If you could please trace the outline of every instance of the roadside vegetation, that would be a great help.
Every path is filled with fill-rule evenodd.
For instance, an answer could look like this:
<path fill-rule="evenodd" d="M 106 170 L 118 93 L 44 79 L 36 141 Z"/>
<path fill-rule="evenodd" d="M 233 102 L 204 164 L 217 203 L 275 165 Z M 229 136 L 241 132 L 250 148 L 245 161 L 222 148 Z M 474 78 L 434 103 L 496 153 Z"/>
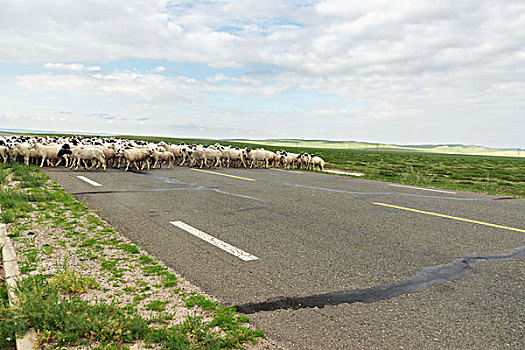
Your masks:
<path fill-rule="evenodd" d="M 264 332 L 250 326 L 249 319 L 236 313 L 234 308 L 224 306 L 207 296 L 131 241 L 115 228 L 106 223 L 81 203 L 74 199 L 35 167 L 16 164 L 0 164 L 0 191 L 1 221 L 8 224 L 8 231 L 17 252 L 22 278 L 15 292 L 19 301 L 12 307 L 8 306 L 6 285 L 0 284 L 0 349 L 14 348 L 15 334 L 21 336 L 31 327 L 37 332 L 37 345 L 43 349 L 127 349 L 134 343 L 153 349 L 212 349 L 247 348 L 264 339 Z"/>

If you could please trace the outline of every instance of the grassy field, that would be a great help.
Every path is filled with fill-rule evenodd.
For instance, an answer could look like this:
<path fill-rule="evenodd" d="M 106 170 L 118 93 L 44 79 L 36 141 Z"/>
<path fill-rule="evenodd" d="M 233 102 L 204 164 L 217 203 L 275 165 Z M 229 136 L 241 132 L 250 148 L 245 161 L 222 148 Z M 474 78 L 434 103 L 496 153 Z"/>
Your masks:
<path fill-rule="evenodd" d="M 183 141 L 188 144 L 202 144 L 209 145 L 218 142 L 225 145 L 256 148 L 261 147 L 274 151 L 285 149 L 291 152 L 300 153 L 306 152 L 318 155 L 327 161 L 326 168 L 364 173 L 364 178 L 375 180 L 464 191 L 469 191 L 520 198 L 525 198 L 525 151 L 520 152 L 520 157 L 501 156 L 513 154 L 517 155 L 517 151 L 504 151 L 474 146 L 453 145 L 441 146 L 425 145 L 404 147 L 366 143 L 325 141 L 319 140 L 271 140 L 265 141 L 193 139 L 135 136 L 116 136 L 127 138 L 145 140 L 154 142 L 165 141 L 175 143 Z M 480 153 L 484 155 L 464 154 L 447 154 L 454 153 Z"/>
<path fill-rule="evenodd" d="M 253 148 L 261 147 L 274 151 L 285 149 L 291 152 L 300 153 L 308 152 L 318 155 L 327 161 L 326 168 L 344 170 L 363 173 L 365 178 L 375 180 L 464 191 L 469 191 L 521 198 L 525 198 L 525 158 L 433 153 L 420 151 L 408 151 L 385 149 L 339 149 L 266 145 L 244 142 L 235 142 L 199 139 L 173 139 L 157 137 L 137 137 L 125 136 L 125 137 L 158 142 L 162 140 L 173 142 L 183 141 L 187 143 L 212 144 L 218 142 L 222 144 L 243 147 L 249 146 Z"/>

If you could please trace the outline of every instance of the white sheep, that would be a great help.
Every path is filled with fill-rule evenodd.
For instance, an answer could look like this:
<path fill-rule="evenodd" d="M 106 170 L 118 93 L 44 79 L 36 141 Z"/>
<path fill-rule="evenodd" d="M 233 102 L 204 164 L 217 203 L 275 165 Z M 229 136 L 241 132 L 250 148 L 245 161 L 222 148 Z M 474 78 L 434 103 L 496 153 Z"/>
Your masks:
<path fill-rule="evenodd" d="M 301 155 L 294 153 L 290 153 L 285 151 L 281 151 L 283 152 L 280 152 L 280 162 L 284 169 L 290 169 L 290 165 L 294 169 L 300 165 L 300 159 Z"/>
<path fill-rule="evenodd" d="M 76 164 L 75 170 L 76 172 L 82 160 L 84 166 L 87 170 L 91 170 L 95 165 L 97 169 L 102 165 L 103 170 L 106 171 L 106 162 L 104 152 L 99 148 L 90 146 L 88 147 L 80 147 L 74 148 L 70 150 L 73 159 L 70 169 Z M 86 161 L 91 161 L 91 165 L 88 169 Z"/>
<path fill-rule="evenodd" d="M 264 163 L 264 167 L 268 169 L 270 161 L 273 161 L 275 153 L 262 149 L 257 149 L 253 150 L 248 147 L 245 150 L 247 159 L 250 164 L 250 168 L 251 168 L 255 165 L 257 168 L 259 165 L 259 163 Z"/>
<path fill-rule="evenodd" d="M 122 152 L 123 157 L 127 163 L 125 171 L 128 171 L 130 164 L 133 164 L 138 171 L 143 170 L 145 165 L 147 165 L 147 170 L 150 171 L 150 164 L 149 160 L 153 151 L 150 149 L 135 148 L 129 149 L 124 149 Z M 142 162 L 141 168 L 139 169 L 138 163 Z"/>
<path fill-rule="evenodd" d="M 234 148 L 230 146 L 226 147 L 222 147 L 218 148 L 222 155 L 222 157 L 225 163 L 225 166 L 230 167 L 232 162 L 237 166 L 239 166 L 242 164 L 246 169 L 245 154 L 238 148 Z"/>
<path fill-rule="evenodd" d="M 190 160 L 190 167 L 197 165 L 200 160 L 200 169 L 204 166 L 208 167 L 215 166 L 219 165 L 220 168 L 222 165 L 221 159 L 222 155 L 220 151 L 215 149 L 211 147 L 207 147 L 199 145 L 200 146 L 192 147 L 188 152 Z M 208 166 L 208 160 L 212 161 Z"/>
<path fill-rule="evenodd" d="M 30 160 L 32 159 L 36 160 L 39 156 L 38 151 L 31 146 L 33 145 L 27 142 L 22 142 L 24 143 L 17 144 L 15 147 L 15 151 L 14 149 L 13 154 L 17 153 L 22 156 L 23 156 L 25 165 L 29 165 Z"/>
<path fill-rule="evenodd" d="M 312 155 L 311 161 L 312 169 L 314 169 L 317 167 L 320 171 L 324 170 L 325 161 L 320 157 L 318 156 Z"/>
<path fill-rule="evenodd" d="M 62 147 L 62 145 L 45 145 L 40 143 L 36 143 L 31 147 L 37 151 L 38 156 L 43 157 L 41 162 L 40 167 L 43 167 L 45 161 L 47 160 L 47 166 L 58 166 L 64 158 L 62 157 L 58 157 L 58 153 Z M 51 161 L 55 160 L 58 162 L 54 163 Z"/>
<path fill-rule="evenodd" d="M 9 148 L 6 146 L 2 145 L 1 147 L 0 145 L 0 156 L 2 157 L 3 161 L 3 163 L 7 163 L 9 152 Z"/>
<path fill-rule="evenodd" d="M 183 165 L 185 163 L 187 159 L 187 155 L 188 147 L 184 144 L 174 145 L 170 145 L 164 142 L 159 142 L 157 145 L 162 147 L 167 151 L 171 152 L 178 159 L 182 158 L 179 163 L 179 165 Z"/>
<path fill-rule="evenodd" d="M 164 162 L 168 162 L 168 168 L 174 167 L 173 166 L 175 159 L 175 157 L 173 153 L 168 151 L 165 151 L 153 150 L 152 155 L 153 160 L 155 161 L 153 167 L 155 169 L 158 163 L 160 169 L 161 167 L 161 163 Z"/>

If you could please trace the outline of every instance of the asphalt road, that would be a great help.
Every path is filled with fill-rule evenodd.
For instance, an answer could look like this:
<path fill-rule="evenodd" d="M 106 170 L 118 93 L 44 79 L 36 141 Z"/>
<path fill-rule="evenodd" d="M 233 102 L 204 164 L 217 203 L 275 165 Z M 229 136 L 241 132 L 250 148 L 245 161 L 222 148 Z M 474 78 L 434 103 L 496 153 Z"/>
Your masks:
<path fill-rule="evenodd" d="M 278 344 L 289 349 L 422 349 L 523 348 L 525 343 L 525 250 L 515 250 L 525 246 L 525 201 L 463 192 L 440 192 L 396 186 L 392 184 L 334 175 L 266 169 L 211 169 L 206 172 L 181 167 L 138 173 L 119 170 L 74 172 L 63 168 L 45 170 L 71 193 L 99 211 L 102 217 L 184 276 L 226 304 L 235 305 L 244 312 Z M 235 247 L 251 258 L 246 261 L 187 232 L 203 232 Z M 187 231 L 171 223 L 180 221 L 192 227 Z M 96 186 L 78 178 L 81 175 L 100 184 Z"/>

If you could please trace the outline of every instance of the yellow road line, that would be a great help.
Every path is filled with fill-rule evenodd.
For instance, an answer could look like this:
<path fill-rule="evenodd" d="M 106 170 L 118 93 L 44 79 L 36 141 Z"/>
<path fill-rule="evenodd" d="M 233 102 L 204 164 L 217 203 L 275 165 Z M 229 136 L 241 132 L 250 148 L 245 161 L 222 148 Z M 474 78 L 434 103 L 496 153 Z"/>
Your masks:
<path fill-rule="evenodd" d="M 473 220 L 442 214 L 431 212 L 414 209 L 410 208 L 387 204 L 378 202 L 375 202 L 372 204 L 388 207 L 419 213 L 424 214 L 447 218 L 467 222 L 474 223 L 487 226 L 493 227 L 525 233 L 525 230 L 516 228 L 510 227 L 494 224 Z"/>
<path fill-rule="evenodd" d="M 190 170 L 202 172 L 207 173 L 224 176 L 239 179 L 249 181 L 257 181 L 254 179 L 246 178 L 232 175 L 215 172 L 210 171 L 206 170 L 198 169 L 191 168 Z"/>

